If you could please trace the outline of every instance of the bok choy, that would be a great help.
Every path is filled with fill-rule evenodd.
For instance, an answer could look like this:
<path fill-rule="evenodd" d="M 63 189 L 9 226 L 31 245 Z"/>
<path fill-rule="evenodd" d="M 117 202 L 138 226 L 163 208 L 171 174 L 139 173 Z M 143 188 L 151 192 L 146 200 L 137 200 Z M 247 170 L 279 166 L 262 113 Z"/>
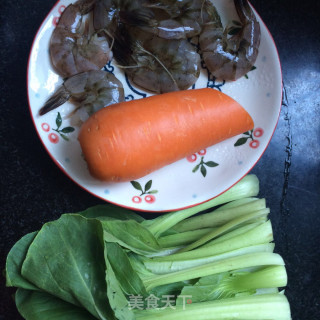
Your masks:
<path fill-rule="evenodd" d="M 75 214 L 64 214 L 57 220 L 44 224 L 40 230 L 26 235 L 15 244 L 8 255 L 6 265 L 7 286 L 16 287 L 15 302 L 20 313 L 26 320 L 69 320 L 73 319 L 90 320 L 94 319 L 107 320 L 111 319 L 128 320 L 164 319 L 168 320 L 221 319 L 289 320 L 290 316 L 289 304 L 282 290 L 287 284 L 287 275 L 282 257 L 274 251 L 273 234 L 265 199 L 258 199 L 259 182 L 256 176 L 248 175 L 228 191 L 216 198 L 198 206 L 162 215 L 152 220 L 145 220 L 139 215 L 126 209 L 110 205 L 100 205 Z"/>

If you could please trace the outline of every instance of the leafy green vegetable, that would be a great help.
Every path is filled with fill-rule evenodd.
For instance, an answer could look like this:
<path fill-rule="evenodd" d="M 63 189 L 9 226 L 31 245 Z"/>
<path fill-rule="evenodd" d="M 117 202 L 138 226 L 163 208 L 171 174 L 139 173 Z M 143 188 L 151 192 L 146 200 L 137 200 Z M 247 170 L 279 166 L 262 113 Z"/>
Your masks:
<path fill-rule="evenodd" d="M 250 200 L 250 202 L 243 203 L 238 200 L 228 203 L 213 211 L 205 214 L 196 216 L 185 220 L 177 224 L 174 229 L 180 232 L 204 228 L 213 227 L 219 227 L 237 217 L 261 210 L 266 208 L 266 203 L 265 199 L 260 199 L 244 198 Z"/>
<path fill-rule="evenodd" d="M 200 279 L 195 285 L 191 286 L 185 286 L 181 292 L 181 296 L 188 296 L 192 297 L 192 303 L 202 302 L 234 297 L 238 292 L 237 290 L 233 290 L 232 285 L 232 281 L 229 280 L 232 279 L 232 273 L 226 272 L 205 277 Z M 177 300 L 177 305 L 183 305 L 184 301 L 180 296 Z M 202 279 L 207 279 L 203 284 Z M 252 295 L 255 291 L 253 289 L 251 293 Z"/>
<path fill-rule="evenodd" d="M 153 235 L 150 231 L 137 222 L 132 220 L 121 221 L 117 220 L 111 220 L 109 221 L 102 221 L 101 223 L 103 228 L 105 241 L 118 243 L 120 245 L 132 251 L 142 255 L 149 255 L 154 254 L 162 250 L 162 249 Z"/>
<path fill-rule="evenodd" d="M 198 266 L 232 257 L 238 256 L 250 253 L 261 252 L 273 252 L 274 246 L 275 245 L 267 243 L 268 244 L 252 245 L 254 246 L 244 247 L 231 251 L 216 255 L 211 255 L 207 257 L 185 260 L 169 260 L 167 259 L 164 261 L 152 259 L 144 259 L 144 264 L 146 268 L 155 274 L 166 274 L 178 271 L 189 269 Z"/>
<path fill-rule="evenodd" d="M 255 175 L 247 175 L 239 182 L 234 186 L 218 197 L 197 206 L 164 215 L 153 220 L 152 224 L 148 226 L 149 230 L 157 237 L 158 237 L 166 231 L 174 226 L 179 222 L 201 211 L 203 211 L 215 206 L 235 200 L 247 197 L 257 196 L 259 189 L 259 181 Z"/>
<path fill-rule="evenodd" d="M 162 257 L 154 258 L 154 260 L 159 261 L 174 261 L 183 260 L 198 259 L 206 257 L 209 257 L 226 252 L 255 245 L 267 243 L 271 242 L 273 240 L 272 229 L 270 221 L 269 221 L 262 224 L 260 224 L 249 230 L 247 232 L 241 233 L 233 237 L 225 239 L 224 241 L 219 241 L 218 242 L 219 238 L 204 246 L 197 249 L 186 252 L 180 252 L 166 256 Z"/>
<path fill-rule="evenodd" d="M 116 318 L 120 320 L 135 320 L 134 313 L 130 309 L 128 305 L 128 301 L 125 295 L 122 290 L 118 280 L 116 276 L 112 266 L 109 261 L 108 254 L 107 243 L 105 243 L 105 253 L 106 269 L 106 273 L 107 293 L 110 305 L 114 312 Z M 112 244 L 111 246 L 117 246 L 116 244 Z M 113 253 L 109 252 L 109 257 Z M 111 249 L 110 244 L 108 249 Z"/>
<path fill-rule="evenodd" d="M 22 316 L 27 320 L 92 320 L 97 319 L 84 309 L 64 301 L 49 294 L 44 292 L 35 291 L 27 290 L 19 288 L 16 293 L 15 298 L 16 304 L 19 311 Z"/>
<path fill-rule="evenodd" d="M 107 258 L 123 292 L 127 295 L 142 294 L 140 295 L 146 296 L 147 294 L 143 283 L 139 277 L 134 271 L 131 264 L 129 259 L 124 251 L 118 244 L 114 243 L 107 243 L 106 241 L 106 246 Z"/>
<path fill-rule="evenodd" d="M 105 266 L 102 233 L 102 229 L 100 223 L 96 220 L 86 219 L 79 215 L 74 215 L 64 215 L 58 220 L 45 224 L 38 233 L 30 246 L 27 254 L 22 266 L 22 276 L 39 288 L 65 301 L 84 308 L 99 319 L 110 319 L 110 307 L 107 302 L 106 286 L 105 281 Z"/>
<path fill-rule="evenodd" d="M 264 205 L 266 202 L 266 200 L 265 199 L 261 199 L 254 197 L 245 197 L 227 203 L 219 207 L 214 210 L 215 212 L 227 209 L 236 208 L 234 207 L 242 208 L 242 205 L 247 204 L 254 201 L 259 200 L 260 200 L 264 201 Z M 265 205 L 263 206 L 265 207 Z"/>
<path fill-rule="evenodd" d="M 163 247 L 177 247 L 185 245 L 193 242 L 200 238 L 200 237 L 205 235 L 214 230 L 212 229 L 214 228 L 202 228 L 204 229 L 194 230 L 188 231 L 180 233 L 176 233 L 169 235 L 164 236 L 159 238 L 158 240 L 159 244 Z"/>
<path fill-rule="evenodd" d="M 272 227 L 268 218 L 269 210 L 264 199 L 254 199 L 259 190 L 259 182 L 255 176 L 249 175 L 221 196 L 201 205 L 161 216 L 152 220 L 145 220 L 129 210 L 111 205 L 99 205 L 75 214 L 64 214 L 57 220 L 45 224 L 40 231 L 28 234 L 15 244 L 8 255 L 6 265 L 7 285 L 17 287 L 16 304 L 21 315 L 28 320 L 67 320 L 71 319 L 84 320 L 142 320 L 163 319 L 170 320 L 219 319 L 224 320 L 237 319 L 286 320 L 291 318 L 288 301 L 277 289 L 286 285 L 287 277 L 283 259 L 274 250 Z M 153 181 L 149 180 L 143 189 L 137 181 L 131 183 L 143 192 L 150 192 Z M 215 205 L 223 205 L 211 212 L 197 215 Z"/>
<path fill-rule="evenodd" d="M 215 319 L 219 320 L 234 319 L 242 319 L 263 320 L 268 319 L 287 320 L 291 320 L 289 305 L 285 296 L 280 294 L 266 294 L 264 295 L 257 295 L 241 297 L 237 297 L 219 300 L 188 304 L 185 306 L 179 306 L 174 310 L 170 309 L 158 310 L 144 310 L 136 312 L 136 320 L 148 320 L 152 319 L 163 320 L 193 320 L 195 319 L 200 320 Z"/>
<path fill-rule="evenodd" d="M 213 240 L 212 240 L 201 246 L 201 248 L 203 248 L 218 244 L 219 243 L 223 242 L 232 238 L 235 238 L 236 236 L 240 236 L 261 225 L 268 221 L 266 219 L 266 221 L 250 223 L 246 225 L 237 227 L 237 228 L 226 233 Z M 269 234 L 268 240 L 266 240 L 266 242 L 274 240 L 273 239 L 272 234 Z M 257 242 L 257 238 L 255 238 L 255 243 Z M 270 222 L 270 226 L 271 228 L 271 224 Z M 272 233 L 272 228 L 271 231 Z"/>
<path fill-rule="evenodd" d="M 210 232 L 191 244 L 184 248 L 179 251 L 184 252 L 191 250 L 200 246 L 204 244 L 222 234 L 229 230 L 230 230 L 242 224 L 257 218 L 260 217 L 266 217 L 269 212 L 269 209 L 263 209 L 256 212 L 250 213 L 246 215 L 243 215 L 239 217 Z"/>
<path fill-rule="evenodd" d="M 287 283 L 287 276 L 284 266 L 274 266 L 251 272 L 227 272 L 200 278 L 196 284 L 192 286 L 185 286 L 180 295 L 192 296 L 192 303 L 206 301 L 214 300 L 233 297 L 241 295 L 250 295 L 255 294 L 258 288 L 272 288 L 285 286 Z M 177 304 L 182 304 L 183 302 L 181 298 L 177 299 Z"/>
<path fill-rule="evenodd" d="M 144 221 L 144 220 L 141 216 L 137 214 L 132 211 L 113 205 L 109 204 L 105 204 L 103 205 L 98 205 L 87 209 L 79 213 L 77 214 L 79 214 L 86 218 L 96 218 L 100 220 L 110 220 L 110 218 L 120 220 L 134 220 L 140 223 Z"/>
<path fill-rule="evenodd" d="M 193 282 L 189 281 L 179 281 L 181 282 L 177 282 L 153 288 L 150 292 L 150 294 L 154 294 L 157 297 L 169 296 L 173 296 L 178 298 L 181 293 L 181 290 L 187 285 L 192 285 Z M 165 301 L 158 300 L 160 301 L 158 303 L 160 308 L 165 306 Z"/>
<path fill-rule="evenodd" d="M 39 290 L 37 287 L 27 280 L 21 275 L 21 269 L 29 247 L 37 234 L 37 232 L 33 232 L 26 235 L 19 240 L 12 248 L 9 253 L 7 257 L 6 264 L 6 285 L 11 287 L 15 287 L 27 289 L 32 290 Z"/>
<path fill-rule="evenodd" d="M 145 280 L 144 283 L 148 291 L 157 286 L 181 281 L 188 280 L 229 271 L 251 267 L 254 267 L 263 265 L 284 265 L 283 259 L 279 255 L 275 253 L 265 252 L 246 254 L 240 256 L 236 256 L 210 263 L 194 267 L 188 269 L 166 274 L 157 275 L 152 278 Z"/>

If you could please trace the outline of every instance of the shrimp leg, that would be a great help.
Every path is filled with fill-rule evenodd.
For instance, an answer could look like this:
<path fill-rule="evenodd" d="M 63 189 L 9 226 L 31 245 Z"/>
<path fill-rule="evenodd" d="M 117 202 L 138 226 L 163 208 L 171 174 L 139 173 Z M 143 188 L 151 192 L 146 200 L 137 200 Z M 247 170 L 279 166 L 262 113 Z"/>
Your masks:
<path fill-rule="evenodd" d="M 187 89 L 193 85 L 197 80 L 200 74 L 200 57 L 195 47 L 189 43 L 186 39 L 176 40 L 170 40 L 158 37 L 144 32 L 139 29 L 134 30 L 130 29 L 130 34 L 125 27 L 123 31 L 119 28 L 115 38 L 113 53 L 116 60 L 125 71 L 130 81 L 139 87 L 151 92 L 158 93 L 162 93 Z"/>

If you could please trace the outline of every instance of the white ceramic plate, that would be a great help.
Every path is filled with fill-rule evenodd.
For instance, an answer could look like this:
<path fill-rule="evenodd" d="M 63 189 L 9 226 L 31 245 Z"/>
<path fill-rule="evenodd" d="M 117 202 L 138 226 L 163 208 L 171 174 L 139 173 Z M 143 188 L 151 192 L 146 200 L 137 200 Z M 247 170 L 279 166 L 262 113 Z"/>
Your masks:
<path fill-rule="evenodd" d="M 81 150 L 77 138 L 78 128 L 74 126 L 67 116 L 74 107 L 69 102 L 41 117 L 37 114 L 40 108 L 62 82 L 61 78 L 54 72 L 50 63 L 48 51 L 49 40 L 55 23 L 63 10 L 72 0 L 61 0 L 56 4 L 42 24 L 35 38 L 30 55 L 28 73 L 28 91 L 30 108 L 35 127 L 43 144 L 54 161 L 72 180 L 89 192 L 98 197 L 121 206 L 143 211 L 168 211 L 193 206 L 215 197 L 228 189 L 237 182 L 251 170 L 266 149 L 276 127 L 280 112 L 282 95 L 282 81 L 281 68 L 277 51 L 273 40 L 266 27 L 259 17 L 262 33 L 259 55 L 255 65 L 256 69 L 248 73 L 248 78 L 244 77 L 234 82 L 226 83 L 214 81 L 204 69 L 195 86 L 197 88 L 209 86 L 226 93 L 243 105 L 253 118 L 255 125 L 254 131 L 234 137 L 191 156 L 174 163 L 138 180 L 134 183 L 121 183 L 113 184 L 100 182 L 90 176 L 86 164 L 81 155 Z M 122 72 L 110 64 L 107 69 L 114 72 L 124 85 L 127 99 L 141 98 L 144 93 L 128 83 Z M 237 19 L 233 5 L 233 1 L 215 0 L 214 2 L 222 17 L 223 22 Z M 204 169 L 193 170 L 200 162 L 203 156 L 203 162 L 215 162 L 217 166 L 204 165 Z M 63 134 L 68 140 L 63 139 L 61 129 L 71 126 L 76 130 Z M 59 129 L 57 126 L 58 111 L 61 116 Z"/>

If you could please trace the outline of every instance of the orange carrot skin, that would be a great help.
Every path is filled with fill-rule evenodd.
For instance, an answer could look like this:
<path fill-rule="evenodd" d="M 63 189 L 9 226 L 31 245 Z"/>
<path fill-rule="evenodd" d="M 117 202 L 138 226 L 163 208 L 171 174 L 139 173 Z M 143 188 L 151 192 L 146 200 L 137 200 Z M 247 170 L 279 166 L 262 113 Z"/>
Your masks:
<path fill-rule="evenodd" d="M 111 182 L 129 181 L 137 179 L 200 150 L 208 147 L 246 131 L 253 129 L 254 125 L 251 117 L 240 104 L 225 94 L 213 89 L 207 88 L 167 93 L 137 100 L 116 104 L 100 110 L 89 118 L 82 126 L 79 135 L 79 141 L 90 172 L 95 177 L 101 180 Z"/>

